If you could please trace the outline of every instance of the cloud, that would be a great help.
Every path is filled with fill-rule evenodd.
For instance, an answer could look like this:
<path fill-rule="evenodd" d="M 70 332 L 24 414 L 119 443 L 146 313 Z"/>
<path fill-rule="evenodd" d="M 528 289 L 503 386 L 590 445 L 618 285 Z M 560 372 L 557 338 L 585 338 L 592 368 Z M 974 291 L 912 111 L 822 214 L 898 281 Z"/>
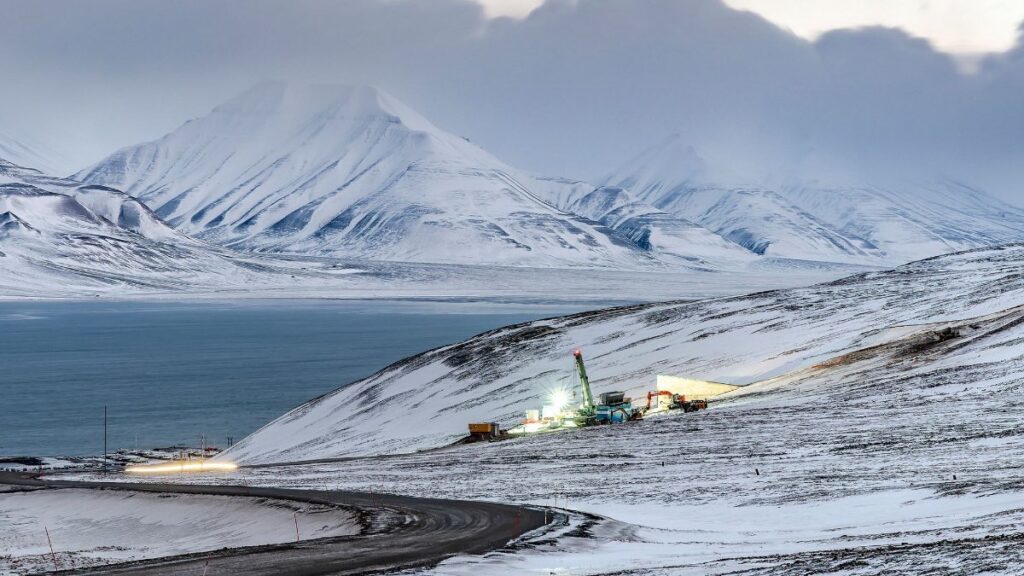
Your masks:
<path fill-rule="evenodd" d="M 863 0 L 842 3 L 842 9 L 837 9 L 836 3 L 817 0 L 725 0 L 728 5 L 756 12 L 805 38 L 815 39 L 821 34 L 831 30 L 872 26 L 900 27 L 917 36 L 926 38 L 943 51 L 961 54 L 973 54 L 1004 51 L 1012 47 L 1016 40 L 1015 27 L 1024 17 L 1024 4 L 1013 0 L 931 0 L 915 2 L 884 0 Z"/>
<path fill-rule="evenodd" d="M 7 87 L 0 95 L 0 119 L 26 123 L 47 134 L 78 133 L 81 157 L 97 158 L 115 146 L 155 137 L 261 79 L 375 84 L 399 97 L 446 129 L 466 136 L 514 165 L 543 172 L 595 178 L 670 133 L 679 132 L 710 160 L 751 178 L 827 169 L 869 178 L 893 175 L 949 175 L 985 186 L 1021 202 L 1024 114 L 1024 47 L 982 60 L 976 74 L 962 74 L 947 55 L 897 29 L 873 28 L 829 32 L 810 43 L 751 13 L 734 10 L 715 0 L 551 0 L 523 19 L 488 19 L 480 5 L 468 0 L 295 0 L 184 0 L 173 4 L 148 0 L 100 0 L 84 4 L 13 0 L 0 24 L 0 63 Z"/>

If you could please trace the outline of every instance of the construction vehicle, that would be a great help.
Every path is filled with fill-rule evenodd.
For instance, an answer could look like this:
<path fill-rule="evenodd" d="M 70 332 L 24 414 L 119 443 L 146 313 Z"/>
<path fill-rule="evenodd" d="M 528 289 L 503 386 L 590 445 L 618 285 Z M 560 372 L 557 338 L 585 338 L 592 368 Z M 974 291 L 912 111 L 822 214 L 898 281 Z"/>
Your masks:
<path fill-rule="evenodd" d="M 651 411 L 652 398 L 658 398 L 659 400 L 655 405 L 655 409 L 661 406 L 660 396 L 668 396 L 667 409 L 671 410 L 680 409 L 687 413 L 707 409 L 707 399 L 701 399 L 687 400 L 685 396 L 683 395 L 664 390 L 650 391 L 647 394 L 647 404 L 643 412 Z"/>
<path fill-rule="evenodd" d="M 708 406 L 708 403 L 706 399 L 698 399 L 687 401 L 683 396 L 683 400 L 680 406 L 685 412 L 694 412 L 700 410 L 706 410 Z"/>
<path fill-rule="evenodd" d="M 497 439 L 503 435 L 499 424 L 495 422 L 487 422 L 485 423 L 471 423 L 468 425 L 469 431 L 469 439 L 472 441 L 485 441 Z"/>
<path fill-rule="evenodd" d="M 595 403 L 585 366 L 581 350 L 577 348 L 573 353 L 575 360 L 576 369 L 582 390 L 583 403 L 576 413 L 574 420 L 577 426 L 583 426 L 619 423 L 642 418 L 642 411 L 632 406 L 631 399 L 625 397 L 623 392 L 610 392 L 602 393 L 599 397 L 599 403 Z"/>
<path fill-rule="evenodd" d="M 644 409 L 644 412 L 649 412 L 652 408 L 652 399 L 657 399 L 654 405 L 655 410 L 661 408 L 661 396 L 666 396 L 667 398 L 668 408 L 671 409 L 673 401 L 673 396 L 677 396 L 671 392 L 666 390 L 657 390 L 647 392 L 647 403 Z"/>

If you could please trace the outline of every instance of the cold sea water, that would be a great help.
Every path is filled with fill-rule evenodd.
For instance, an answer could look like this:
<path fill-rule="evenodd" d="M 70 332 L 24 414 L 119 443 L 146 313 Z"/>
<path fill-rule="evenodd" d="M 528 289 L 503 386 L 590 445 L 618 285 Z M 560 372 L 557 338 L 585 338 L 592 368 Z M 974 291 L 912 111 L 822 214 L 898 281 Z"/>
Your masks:
<path fill-rule="evenodd" d="M 570 305 L 513 305 L 429 302 L 345 301 L 256 301 L 237 303 L 69 302 L 0 302 L 0 456 L 65 456 L 102 454 L 104 412 L 107 406 L 109 448 L 149 448 L 176 445 L 198 446 L 204 434 L 209 445 L 222 446 L 239 439 L 298 404 L 366 376 L 401 358 L 508 324 L 582 310 Z"/>

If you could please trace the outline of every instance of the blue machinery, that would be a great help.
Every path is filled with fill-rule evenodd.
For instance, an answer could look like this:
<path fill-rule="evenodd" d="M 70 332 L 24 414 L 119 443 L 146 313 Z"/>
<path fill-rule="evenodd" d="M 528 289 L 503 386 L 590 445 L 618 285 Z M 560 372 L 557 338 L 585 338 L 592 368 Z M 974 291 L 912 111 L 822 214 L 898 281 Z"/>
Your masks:
<path fill-rule="evenodd" d="M 624 397 L 624 392 L 608 392 L 600 394 L 598 403 L 595 403 L 583 359 L 581 350 L 577 348 L 573 353 L 575 360 L 576 368 L 582 389 L 583 397 L 583 403 L 574 420 L 578 426 L 620 423 L 641 418 L 641 411 L 632 407 L 631 400 Z"/>

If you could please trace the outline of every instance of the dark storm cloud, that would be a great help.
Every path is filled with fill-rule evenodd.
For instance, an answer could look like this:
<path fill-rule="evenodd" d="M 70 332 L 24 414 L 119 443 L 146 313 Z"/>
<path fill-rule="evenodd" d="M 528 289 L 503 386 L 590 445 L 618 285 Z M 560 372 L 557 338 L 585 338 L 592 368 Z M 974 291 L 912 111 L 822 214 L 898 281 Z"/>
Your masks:
<path fill-rule="evenodd" d="M 514 165 L 545 172 L 595 177 L 670 133 L 679 132 L 714 163 L 751 178 L 789 173 L 895 175 L 944 174 L 979 183 L 1011 199 L 1017 198 L 1024 156 L 1024 47 L 984 60 L 976 74 L 960 74 L 952 58 L 897 30 L 877 28 L 831 32 L 813 43 L 804 41 L 752 14 L 729 9 L 716 0 L 553 0 L 522 21 L 502 19 L 487 23 L 478 5 L 458 0 L 236 1 L 153 2 L 133 0 L 64 3 L 5 0 L 0 28 L 0 66 L 5 76 L 1 116 L 51 134 L 67 131 L 87 134 L 87 156 L 96 157 L 116 145 L 154 137 L 260 79 L 376 84 L 398 96 L 446 129 L 467 136 Z"/>

